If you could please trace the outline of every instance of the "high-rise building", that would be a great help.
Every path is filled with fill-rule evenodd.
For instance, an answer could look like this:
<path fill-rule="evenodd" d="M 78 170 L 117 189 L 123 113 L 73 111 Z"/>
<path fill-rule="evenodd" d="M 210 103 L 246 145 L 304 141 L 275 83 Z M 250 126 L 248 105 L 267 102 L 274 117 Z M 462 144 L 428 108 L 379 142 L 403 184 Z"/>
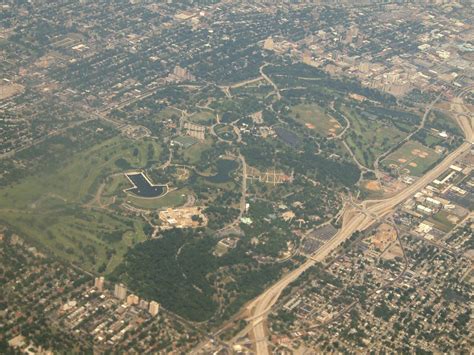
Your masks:
<path fill-rule="evenodd" d="M 103 276 L 99 277 L 96 277 L 94 282 L 94 286 L 98 291 L 102 292 L 104 288 L 104 282 L 105 280 Z"/>
<path fill-rule="evenodd" d="M 160 308 L 160 304 L 159 303 L 155 301 L 151 301 L 149 305 L 149 312 L 152 316 L 156 316 L 158 313 Z"/>
<path fill-rule="evenodd" d="M 127 288 L 121 283 L 119 284 L 115 284 L 114 292 L 114 296 L 119 299 L 124 301 L 127 295 Z"/>
<path fill-rule="evenodd" d="M 139 302 L 139 297 L 133 294 L 131 294 L 127 296 L 127 304 L 130 305 L 137 305 Z"/>

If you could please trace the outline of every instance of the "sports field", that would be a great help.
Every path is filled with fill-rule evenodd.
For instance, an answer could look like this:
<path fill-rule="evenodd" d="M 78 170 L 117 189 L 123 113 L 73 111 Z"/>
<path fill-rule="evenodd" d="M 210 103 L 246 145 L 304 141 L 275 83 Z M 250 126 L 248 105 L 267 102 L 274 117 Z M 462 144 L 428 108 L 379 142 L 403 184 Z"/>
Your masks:
<path fill-rule="evenodd" d="M 382 161 L 382 165 L 387 168 L 398 169 L 401 174 L 407 174 L 415 176 L 420 176 L 430 168 L 440 157 L 438 153 L 416 141 L 408 141 L 398 149 Z"/>

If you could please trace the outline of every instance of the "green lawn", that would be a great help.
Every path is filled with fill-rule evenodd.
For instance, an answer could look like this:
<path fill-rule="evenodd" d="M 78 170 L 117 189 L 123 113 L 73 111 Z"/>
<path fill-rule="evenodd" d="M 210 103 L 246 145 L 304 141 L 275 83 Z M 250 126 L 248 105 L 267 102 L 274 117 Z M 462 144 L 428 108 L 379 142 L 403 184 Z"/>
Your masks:
<path fill-rule="evenodd" d="M 102 199 L 105 199 L 110 198 L 116 196 L 125 189 L 130 188 L 131 186 L 130 181 L 126 178 L 124 174 L 120 174 L 109 178 L 106 183 L 104 188 L 102 192 Z"/>
<path fill-rule="evenodd" d="M 211 111 L 204 110 L 197 112 L 188 117 L 189 120 L 198 124 L 207 124 L 207 123 L 215 121 L 215 114 Z"/>
<path fill-rule="evenodd" d="M 188 189 L 184 188 L 168 192 L 167 194 L 161 197 L 153 199 L 147 199 L 139 198 L 128 195 L 125 200 L 125 201 L 131 205 L 139 208 L 150 209 L 154 209 L 171 208 L 180 206 L 186 202 L 187 196 L 190 192 Z"/>
<path fill-rule="evenodd" d="M 381 162 L 385 168 L 397 168 L 402 173 L 407 173 L 414 176 L 421 176 L 441 157 L 438 153 L 416 141 L 408 141 L 398 149 Z"/>
<path fill-rule="evenodd" d="M 142 222 L 135 222 L 113 211 L 89 209 L 85 204 L 93 199 L 100 185 L 110 174 L 123 172 L 125 164 L 128 168 L 142 168 L 146 166 L 149 159 L 153 160 L 158 158 L 160 151 L 158 143 L 151 141 L 133 141 L 119 136 L 100 143 L 80 153 L 76 154 L 54 171 L 48 171 L 22 179 L 16 184 L 0 189 L 0 221 L 37 245 L 46 247 L 51 253 L 76 263 L 87 270 L 96 271 L 103 265 L 116 265 L 128 246 L 145 238 L 142 229 Z M 116 191 L 124 185 L 124 180 L 119 175 L 110 181 L 111 186 L 106 185 L 103 194 L 108 201 Z M 107 266 L 107 271 L 111 271 L 111 266 Z"/>
<path fill-rule="evenodd" d="M 228 141 L 232 140 L 237 139 L 237 135 L 235 134 L 234 129 L 231 125 L 221 124 L 219 124 L 214 127 L 215 134 L 220 137 L 220 138 Z"/>
<path fill-rule="evenodd" d="M 373 167 L 374 162 L 379 155 L 385 152 L 406 137 L 406 134 L 398 129 L 392 124 L 381 120 L 371 120 L 362 117 L 355 112 L 346 108 L 342 111 L 351 122 L 351 127 L 346 137 L 346 141 L 354 153 L 359 162 L 370 168 Z"/>
<path fill-rule="evenodd" d="M 146 239 L 142 229 L 142 223 L 133 221 L 125 217 L 121 217 L 109 212 L 83 209 L 73 206 L 64 205 L 59 208 L 45 211 L 27 211 L 0 209 L 0 220 L 19 234 L 28 238 L 32 243 L 45 248 L 58 257 L 74 263 L 84 269 L 96 272 L 103 266 L 107 267 L 106 272 L 112 271 L 112 266 L 119 262 L 129 246 Z"/>
<path fill-rule="evenodd" d="M 341 132 L 343 128 L 335 119 L 328 116 L 320 106 L 316 104 L 299 104 L 292 107 L 290 111 L 290 114 L 292 118 L 306 126 L 310 130 L 320 134 L 324 136 L 328 136 L 335 135 Z"/>
<path fill-rule="evenodd" d="M 153 159 L 159 157 L 160 147 L 155 141 L 134 141 L 121 137 L 116 137 L 99 144 L 73 157 L 62 165 L 57 171 L 50 171 L 29 177 L 10 187 L 0 189 L 0 208 L 28 208 L 36 201 L 46 195 L 53 194 L 60 197 L 69 203 L 85 203 L 93 197 L 101 181 L 108 175 L 133 168 L 142 168 L 146 166 L 148 159 L 148 145 L 153 146 Z M 116 162 L 121 159 L 129 164 L 128 169 L 118 166 Z"/>
<path fill-rule="evenodd" d="M 450 215 L 448 211 L 443 210 L 432 216 L 429 220 L 430 222 L 434 223 L 437 228 L 446 233 L 450 231 L 454 228 L 454 224 L 449 220 Z"/>
<path fill-rule="evenodd" d="M 159 120 L 165 120 L 173 118 L 173 116 L 181 117 L 181 113 L 179 110 L 169 107 L 167 107 L 159 112 L 158 117 Z"/>
<path fill-rule="evenodd" d="M 272 86 L 263 81 L 259 81 L 259 82 L 252 83 L 247 85 L 236 88 L 231 88 L 230 90 L 233 96 L 234 95 L 249 95 L 262 99 L 265 97 L 274 90 Z"/>
<path fill-rule="evenodd" d="M 199 142 L 188 148 L 183 151 L 183 156 L 185 160 L 187 160 L 188 164 L 192 165 L 197 163 L 200 159 L 202 154 L 207 150 L 211 149 L 214 142 L 212 138 L 208 137 L 205 141 Z"/>

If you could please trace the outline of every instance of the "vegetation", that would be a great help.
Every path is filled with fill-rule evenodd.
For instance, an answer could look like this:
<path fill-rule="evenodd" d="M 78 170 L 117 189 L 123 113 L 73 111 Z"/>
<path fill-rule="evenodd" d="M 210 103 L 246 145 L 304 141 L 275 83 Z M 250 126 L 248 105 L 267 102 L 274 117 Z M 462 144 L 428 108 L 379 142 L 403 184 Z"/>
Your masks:
<path fill-rule="evenodd" d="M 93 210 L 88 207 L 88 203 L 93 200 L 100 184 L 111 174 L 122 172 L 124 160 L 133 168 L 145 167 L 148 163 L 149 148 L 153 149 L 154 155 L 159 155 L 160 146 L 153 142 L 142 141 L 136 142 L 119 137 L 114 137 L 75 155 L 68 161 L 64 161 L 47 171 L 41 170 L 35 175 L 25 177 L 9 187 L 0 189 L 0 221 L 38 245 L 44 247 L 52 253 L 80 265 L 86 269 L 96 271 L 111 271 L 128 247 L 146 238 L 143 231 L 144 223 L 106 210 Z"/>
<path fill-rule="evenodd" d="M 262 290 L 266 284 L 278 276 L 283 265 L 267 265 L 259 266 L 251 257 L 246 254 L 247 244 L 243 241 L 239 246 L 220 257 L 212 255 L 217 241 L 203 230 L 170 230 L 163 233 L 160 239 L 150 240 L 139 244 L 129 250 L 124 260 L 114 272 L 113 276 L 125 282 L 129 287 L 140 295 L 148 299 L 156 299 L 166 308 L 190 320 L 197 321 L 208 320 L 212 317 L 217 318 L 231 315 L 245 302 Z"/>

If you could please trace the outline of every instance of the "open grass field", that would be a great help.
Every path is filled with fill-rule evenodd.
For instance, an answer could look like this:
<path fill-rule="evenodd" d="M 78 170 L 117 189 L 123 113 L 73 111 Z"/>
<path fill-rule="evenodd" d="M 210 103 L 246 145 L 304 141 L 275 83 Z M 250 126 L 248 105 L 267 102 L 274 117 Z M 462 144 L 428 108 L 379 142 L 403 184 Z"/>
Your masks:
<path fill-rule="evenodd" d="M 174 139 L 174 141 L 178 143 L 185 149 L 187 149 L 199 141 L 195 138 L 190 136 L 180 136 Z"/>
<path fill-rule="evenodd" d="M 50 210 L 16 210 L 0 209 L 0 220 L 19 234 L 28 238 L 33 244 L 47 249 L 50 253 L 75 264 L 86 270 L 97 272 L 110 272 L 121 259 L 129 246 L 146 239 L 140 222 L 136 222 L 124 217 L 120 217 L 105 211 L 101 211 L 81 209 L 73 206 L 58 205 L 55 209 L 50 206 Z"/>
<path fill-rule="evenodd" d="M 158 115 L 158 120 L 165 120 L 170 119 L 174 116 L 179 117 L 181 117 L 181 113 L 180 111 L 176 109 L 171 107 L 167 107 L 160 111 Z"/>
<path fill-rule="evenodd" d="M 233 95 L 251 95 L 260 99 L 262 99 L 273 91 L 273 87 L 262 80 L 257 82 L 253 82 L 243 86 L 232 88 L 230 90 Z"/>
<path fill-rule="evenodd" d="M 119 136 L 101 143 L 73 157 L 56 171 L 51 171 L 29 177 L 8 188 L 0 189 L 0 208 L 29 208 L 37 200 L 47 194 L 54 194 L 60 197 L 67 203 L 84 203 L 91 199 L 96 191 L 100 181 L 110 174 L 117 173 L 132 168 L 141 168 L 146 166 L 149 156 L 148 145 L 152 145 L 153 157 L 158 157 L 161 148 L 156 142 L 148 141 L 135 142 Z"/>
<path fill-rule="evenodd" d="M 200 159 L 202 154 L 207 150 L 211 149 L 211 148 L 213 144 L 213 140 L 210 136 L 205 140 L 197 143 L 188 148 L 183 151 L 183 156 L 185 160 L 187 160 L 188 164 L 196 164 Z"/>
<path fill-rule="evenodd" d="M 138 208 L 149 209 L 156 209 L 171 208 L 180 206 L 185 203 L 190 192 L 188 189 L 184 188 L 182 189 L 174 190 L 169 192 L 165 195 L 161 197 L 153 199 L 146 199 L 138 198 L 131 196 L 127 196 L 125 200 L 128 204 Z"/>
<path fill-rule="evenodd" d="M 403 173 L 415 176 L 420 176 L 441 157 L 438 153 L 416 141 L 407 142 L 381 162 L 385 168 L 394 168 L 399 169 L 400 173 Z"/>
<path fill-rule="evenodd" d="M 130 181 L 125 177 L 125 175 L 120 173 L 120 174 L 115 175 L 108 178 L 104 186 L 104 188 L 101 194 L 102 199 L 112 198 L 118 195 L 122 191 L 124 195 L 126 193 L 123 190 L 131 187 Z"/>
<path fill-rule="evenodd" d="M 351 123 L 351 129 L 347 135 L 346 142 L 354 153 L 359 162 L 368 167 L 373 167 L 374 162 L 379 155 L 385 152 L 406 137 L 406 134 L 398 129 L 392 124 L 385 121 L 377 120 L 370 120 L 359 115 L 355 112 L 344 108 L 343 112 Z"/>
<path fill-rule="evenodd" d="M 129 245 L 145 238 L 141 222 L 136 222 L 107 210 L 98 210 L 90 208 L 86 204 L 95 198 L 95 194 L 107 175 L 123 172 L 125 164 L 130 168 L 144 168 L 150 158 L 155 159 L 159 156 L 160 146 L 154 141 L 131 141 L 118 136 L 100 143 L 72 157 L 57 169 L 28 177 L 11 186 L 0 189 L 0 221 L 36 244 L 45 247 L 52 253 L 75 263 L 88 270 L 95 271 L 111 271 L 111 265 L 117 263 Z M 104 193 L 110 196 L 124 181 L 118 178 L 111 181 L 114 186 Z"/>
<path fill-rule="evenodd" d="M 339 122 L 335 119 L 325 114 L 323 110 L 319 105 L 315 104 L 299 104 L 292 107 L 290 113 L 292 118 L 306 126 L 310 130 L 323 136 L 332 136 L 336 135 L 341 132 L 343 128 Z"/>
<path fill-rule="evenodd" d="M 447 211 L 443 210 L 432 216 L 429 220 L 431 222 L 435 225 L 435 227 L 446 233 L 447 233 L 453 229 L 455 225 L 455 223 L 452 219 L 454 216 L 455 220 L 457 220 L 455 216 L 449 215 L 451 214 Z"/>
<path fill-rule="evenodd" d="M 207 124 L 211 122 L 215 121 L 215 115 L 212 111 L 208 110 L 203 110 L 194 113 L 188 117 L 189 120 L 195 123 L 202 124 Z"/>

